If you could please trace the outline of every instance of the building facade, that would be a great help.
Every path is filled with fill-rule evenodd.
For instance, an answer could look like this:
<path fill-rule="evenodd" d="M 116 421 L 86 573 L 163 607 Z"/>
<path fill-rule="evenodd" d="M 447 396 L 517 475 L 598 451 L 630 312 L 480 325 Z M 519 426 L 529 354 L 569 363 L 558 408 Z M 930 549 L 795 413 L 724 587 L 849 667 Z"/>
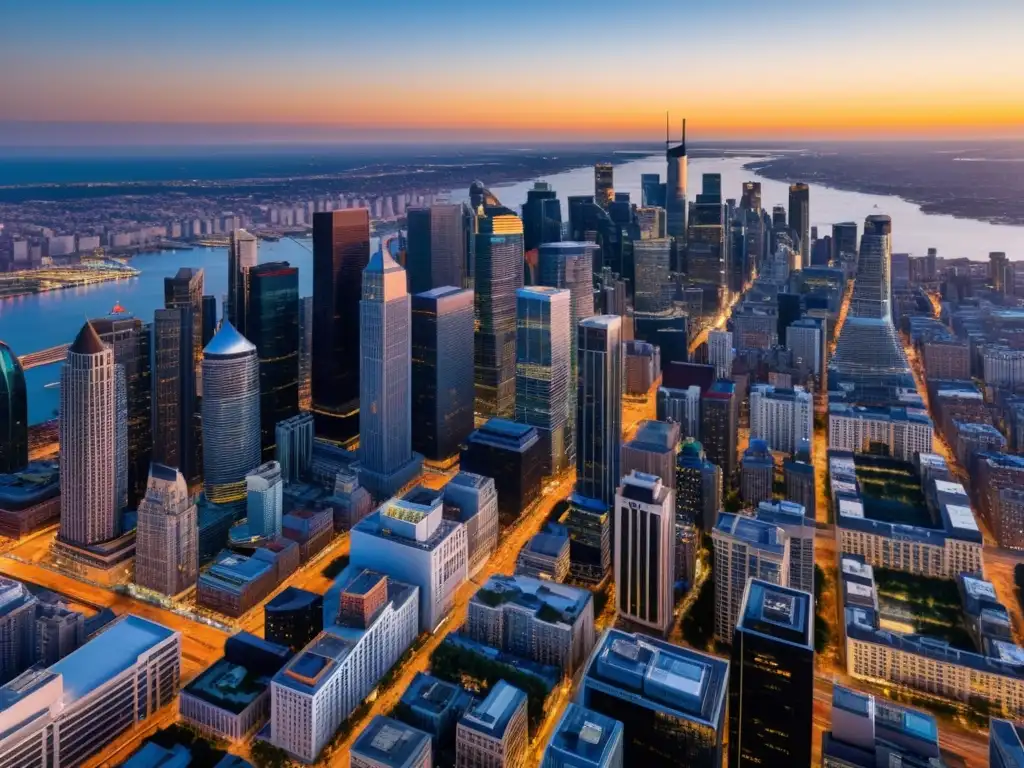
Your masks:
<path fill-rule="evenodd" d="M 136 541 L 135 581 L 138 585 L 173 597 L 195 585 L 198 575 L 198 527 L 196 506 L 189 497 L 188 488 L 182 472 L 154 462 L 151 466 L 147 492 L 138 510 Z"/>
<path fill-rule="evenodd" d="M 750 439 L 763 439 L 771 450 L 794 454 L 803 440 L 809 444 L 813 437 L 814 409 L 813 396 L 803 388 L 780 389 L 768 384 L 756 384 L 750 390 Z"/>
<path fill-rule="evenodd" d="M 615 491 L 621 478 L 619 469 L 622 427 L 622 318 L 614 315 L 603 315 L 584 319 L 579 323 L 577 348 L 578 352 L 577 441 L 576 457 L 577 461 L 576 493 L 599 501 L 611 508 L 613 504 Z"/>

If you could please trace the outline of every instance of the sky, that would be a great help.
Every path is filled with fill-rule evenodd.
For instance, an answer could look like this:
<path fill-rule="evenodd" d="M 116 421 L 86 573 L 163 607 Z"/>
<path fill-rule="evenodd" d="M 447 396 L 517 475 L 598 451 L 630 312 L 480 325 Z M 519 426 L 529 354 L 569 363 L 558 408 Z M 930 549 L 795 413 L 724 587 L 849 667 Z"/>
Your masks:
<path fill-rule="evenodd" d="M 62 141 L 271 140 L 657 140 L 663 137 L 666 110 L 671 110 L 674 127 L 685 114 L 690 136 L 698 140 L 894 138 L 1024 137 L 1024 3 L 1019 0 L 773 0 L 638 0 L 376 0 L 0 0 L 0 141 Z"/>

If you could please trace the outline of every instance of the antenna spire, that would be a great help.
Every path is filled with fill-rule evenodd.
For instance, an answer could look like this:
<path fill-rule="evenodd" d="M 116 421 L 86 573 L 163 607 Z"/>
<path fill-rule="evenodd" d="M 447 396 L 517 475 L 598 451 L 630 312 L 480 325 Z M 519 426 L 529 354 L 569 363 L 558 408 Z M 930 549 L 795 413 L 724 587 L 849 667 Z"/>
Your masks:
<path fill-rule="evenodd" d="M 666 111 L 666 151 L 668 151 L 670 144 L 670 135 L 669 122 L 670 116 L 668 111 Z"/>
<path fill-rule="evenodd" d="M 686 136 L 686 118 L 683 118 L 682 122 L 682 126 L 681 145 L 683 149 L 683 154 L 685 154 Z"/>

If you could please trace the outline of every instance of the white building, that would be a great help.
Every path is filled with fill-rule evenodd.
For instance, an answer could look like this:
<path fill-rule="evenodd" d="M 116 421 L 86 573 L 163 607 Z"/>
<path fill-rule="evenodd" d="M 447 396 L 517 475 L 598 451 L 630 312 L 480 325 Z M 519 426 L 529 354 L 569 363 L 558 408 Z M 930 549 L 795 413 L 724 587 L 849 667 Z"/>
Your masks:
<path fill-rule="evenodd" d="M 666 634 L 673 621 L 675 552 L 675 489 L 664 485 L 658 476 L 634 471 L 624 477 L 616 495 L 614 511 L 614 569 L 616 588 L 616 611 L 618 616 L 662 634 Z"/>
<path fill-rule="evenodd" d="M 418 590 L 417 586 L 391 581 L 382 574 L 348 568 L 338 579 L 344 582 L 342 600 L 347 596 L 362 597 L 367 601 L 380 595 L 382 579 L 386 592 L 385 603 L 356 606 L 372 619 L 358 626 L 355 621 L 325 629 L 289 662 L 271 681 L 271 737 L 274 744 L 300 761 L 313 763 L 340 725 L 364 699 L 412 643 L 418 634 Z"/>
<path fill-rule="evenodd" d="M 350 534 L 350 561 L 352 566 L 379 571 L 395 579 L 419 587 L 420 626 L 423 631 L 432 631 L 453 608 L 456 590 L 468 579 L 468 546 L 465 526 L 458 522 L 443 519 L 443 502 L 440 494 L 418 487 L 403 498 L 393 498 L 353 527 Z"/>
<path fill-rule="evenodd" d="M 820 375 L 822 370 L 822 347 L 821 329 L 818 323 L 810 319 L 802 319 L 790 324 L 786 330 L 786 346 L 792 353 L 794 365 L 798 367 L 802 366 L 808 371 L 816 375 Z"/>
<path fill-rule="evenodd" d="M 96 637 L 47 669 L 32 668 L 0 688 L 0 768 L 76 768 L 116 739 L 124 731 L 136 727 L 172 701 L 177 692 L 180 679 L 181 634 L 161 625 L 133 615 L 127 615 L 111 624 Z"/>
<path fill-rule="evenodd" d="M 789 580 L 790 542 L 784 530 L 778 526 L 742 515 L 721 513 L 712 532 L 714 554 L 715 604 L 715 638 L 730 645 L 741 610 L 745 588 L 749 578 L 757 578 L 777 585 L 787 585 Z"/>
<path fill-rule="evenodd" d="M 486 698 L 464 714 L 457 724 L 456 735 L 456 768 L 521 768 L 527 764 L 529 746 L 527 712 L 527 695 L 523 692 L 502 680 L 494 685 Z"/>
<path fill-rule="evenodd" d="M 657 393 L 657 409 L 656 413 L 658 421 L 674 421 L 680 425 L 681 439 L 691 438 L 700 440 L 701 391 L 699 386 L 693 385 L 685 389 L 679 389 L 660 387 Z"/>
<path fill-rule="evenodd" d="M 707 343 L 708 347 L 708 363 L 715 367 L 717 378 L 732 379 L 732 366 L 735 355 L 735 350 L 733 346 L 733 332 L 722 330 L 713 330 L 708 333 Z"/>
<path fill-rule="evenodd" d="M 1003 346 L 986 346 L 982 353 L 983 379 L 987 385 L 1013 387 L 1024 383 L 1024 350 L 1010 348 Z"/>
<path fill-rule="evenodd" d="M 155 462 L 151 464 L 146 495 L 139 506 L 137 515 L 135 581 L 140 586 L 171 596 L 177 595 L 195 585 L 198 575 L 198 533 L 197 510 L 189 496 L 186 482 L 180 471 Z"/>
<path fill-rule="evenodd" d="M 780 389 L 768 384 L 756 384 L 750 390 L 750 439 L 764 439 L 771 450 L 794 454 L 802 439 L 811 442 L 813 438 L 814 405 L 812 395 L 803 388 Z"/>
<path fill-rule="evenodd" d="M 882 408 L 855 406 L 842 403 L 829 403 L 828 446 L 830 450 L 864 453 L 870 453 L 873 445 L 887 446 L 890 457 L 905 461 L 912 461 L 916 453 L 932 453 L 934 432 L 932 420 L 924 409 L 902 407 Z"/>
<path fill-rule="evenodd" d="M 446 484 L 443 491 L 444 510 L 445 517 L 462 523 L 466 530 L 468 558 L 468 569 L 467 578 L 472 578 L 480 571 L 496 548 L 499 532 L 498 502 L 494 479 L 473 473 L 461 471 Z"/>
<path fill-rule="evenodd" d="M 761 502 L 755 514 L 757 519 L 782 529 L 788 537 L 790 549 L 788 569 L 789 573 L 787 586 L 814 595 L 814 577 L 816 528 L 815 519 L 806 517 L 806 511 L 803 505 L 789 501 Z"/>

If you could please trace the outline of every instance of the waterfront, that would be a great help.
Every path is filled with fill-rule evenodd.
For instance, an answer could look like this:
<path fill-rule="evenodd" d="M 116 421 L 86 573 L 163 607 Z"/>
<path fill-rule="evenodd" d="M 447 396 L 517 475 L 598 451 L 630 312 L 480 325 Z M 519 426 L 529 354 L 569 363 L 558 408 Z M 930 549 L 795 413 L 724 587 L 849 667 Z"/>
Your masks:
<path fill-rule="evenodd" d="M 138 254 L 129 262 L 142 273 L 131 280 L 76 288 L 0 301 L 0 336 L 19 356 L 71 341 L 84 319 L 106 315 L 116 303 L 147 322 L 163 303 L 163 279 L 174 274 L 181 265 L 205 269 L 205 292 L 221 298 L 227 289 L 227 263 L 226 248 L 199 248 L 193 250 Z M 986 259 L 989 251 L 1006 251 L 1010 259 L 1024 259 L 1024 228 L 922 213 L 918 206 L 897 198 L 843 191 L 816 186 L 811 189 L 811 225 L 818 226 L 821 234 L 830 234 L 832 222 L 852 220 L 860 224 L 869 213 L 887 213 L 893 217 L 893 247 L 896 252 L 925 253 L 928 247 L 937 247 L 940 257 Z M 689 165 L 689 185 L 691 200 L 700 190 L 702 173 L 721 173 L 726 197 L 739 197 L 743 180 L 761 180 L 763 206 L 788 205 L 788 185 L 743 170 L 744 157 L 693 159 Z M 33 424 L 54 417 L 59 400 L 59 390 L 49 385 L 58 378 L 56 365 L 28 370 L 29 419 Z M 312 294 L 312 261 L 310 240 L 260 242 L 260 262 L 284 260 L 299 268 L 301 295 Z M 665 159 L 656 155 L 615 166 L 615 188 L 640 203 L 640 174 L 665 172 Z M 587 167 L 543 177 L 559 194 L 565 219 L 567 196 L 593 193 L 593 170 Z M 491 189 L 507 206 L 519 207 L 534 181 L 497 185 Z M 449 190 L 451 201 L 466 200 L 468 189 Z"/>

